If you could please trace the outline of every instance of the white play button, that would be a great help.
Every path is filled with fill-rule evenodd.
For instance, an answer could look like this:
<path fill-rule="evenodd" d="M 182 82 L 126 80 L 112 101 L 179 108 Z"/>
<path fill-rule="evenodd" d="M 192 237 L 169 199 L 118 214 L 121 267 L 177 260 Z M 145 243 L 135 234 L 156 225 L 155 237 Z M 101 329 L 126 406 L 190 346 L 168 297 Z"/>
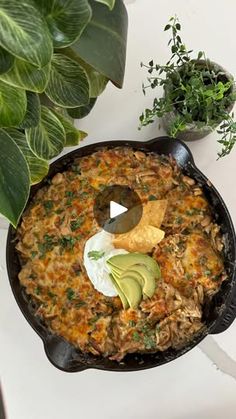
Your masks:
<path fill-rule="evenodd" d="M 128 208 L 125 207 L 113 201 L 110 201 L 110 218 L 114 218 L 128 211 Z"/>

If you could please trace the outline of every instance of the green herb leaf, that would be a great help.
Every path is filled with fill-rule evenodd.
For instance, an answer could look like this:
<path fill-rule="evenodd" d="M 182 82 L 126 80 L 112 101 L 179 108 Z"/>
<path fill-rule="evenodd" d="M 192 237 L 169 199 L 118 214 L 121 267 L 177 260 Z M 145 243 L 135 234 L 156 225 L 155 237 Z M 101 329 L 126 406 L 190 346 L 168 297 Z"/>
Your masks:
<path fill-rule="evenodd" d="M 149 201 L 153 201 L 157 200 L 157 197 L 154 195 L 150 195 L 148 198 Z"/>
<path fill-rule="evenodd" d="M 132 336 L 133 340 L 137 342 L 141 340 L 141 338 L 140 334 L 136 331 L 134 331 Z"/>
<path fill-rule="evenodd" d="M 59 239 L 59 243 L 62 247 L 63 248 L 69 250 L 73 250 L 73 248 L 76 242 L 76 238 L 66 235 L 68 236 L 63 236 Z"/>
<path fill-rule="evenodd" d="M 76 220 L 71 221 L 70 225 L 71 231 L 75 231 L 76 230 L 80 227 L 84 220 L 82 217 L 80 217 Z"/>
<path fill-rule="evenodd" d="M 103 251 L 99 251 L 96 250 L 88 252 L 88 257 L 93 260 L 98 260 L 104 256 L 105 254 L 105 252 Z"/>
<path fill-rule="evenodd" d="M 75 293 L 73 289 L 69 288 L 68 287 L 66 291 L 67 297 L 67 299 L 70 301 L 74 299 L 75 295 Z"/>
<path fill-rule="evenodd" d="M 48 211 L 52 210 L 54 204 L 52 200 L 46 200 L 48 201 L 44 201 L 43 204 L 44 207 L 46 211 Z"/>

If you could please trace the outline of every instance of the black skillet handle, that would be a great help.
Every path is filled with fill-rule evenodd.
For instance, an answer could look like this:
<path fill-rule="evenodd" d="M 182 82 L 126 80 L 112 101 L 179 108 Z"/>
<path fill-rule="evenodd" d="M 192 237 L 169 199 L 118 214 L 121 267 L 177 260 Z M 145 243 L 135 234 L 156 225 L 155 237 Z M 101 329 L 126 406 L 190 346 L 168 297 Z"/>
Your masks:
<path fill-rule="evenodd" d="M 216 322 L 216 324 L 214 328 L 211 332 L 211 334 L 216 334 L 221 333 L 228 329 L 236 318 L 236 294 L 225 310 L 225 311 L 222 317 L 220 317 L 218 322 Z"/>
<path fill-rule="evenodd" d="M 44 346 L 46 354 L 50 362 L 57 368 L 63 371 L 68 372 L 77 372 L 82 371 L 88 368 L 85 364 L 78 359 L 78 353 L 75 348 L 66 341 L 59 337 L 54 335 L 49 335 L 51 336 L 47 336 L 44 342 Z"/>
<path fill-rule="evenodd" d="M 172 155 L 180 166 L 183 167 L 189 164 L 194 164 L 194 161 L 193 156 L 189 148 L 181 141 L 177 139 L 174 139 L 167 136 L 163 136 L 161 137 L 155 138 L 147 142 L 148 149 L 157 153 L 167 155 L 167 156 Z"/>

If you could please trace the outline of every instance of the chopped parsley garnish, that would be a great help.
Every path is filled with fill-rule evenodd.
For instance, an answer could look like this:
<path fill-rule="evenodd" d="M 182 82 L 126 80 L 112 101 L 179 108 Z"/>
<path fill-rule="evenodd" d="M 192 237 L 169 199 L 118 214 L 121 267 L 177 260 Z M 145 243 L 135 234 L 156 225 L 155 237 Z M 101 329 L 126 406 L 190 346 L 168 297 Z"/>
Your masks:
<path fill-rule="evenodd" d="M 134 341 L 138 342 L 139 340 L 140 342 L 141 338 L 140 334 L 136 331 L 134 331 L 132 336 Z"/>
<path fill-rule="evenodd" d="M 206 270 L 204 273 L 204 275 L 209 276 L 213 273 L 212 272 L 211 270 Z"/>
<path fill-rule="evenodd" d="M 82 301 L 78 301 L 75 305 L 76 308 L 79 308 L 86 305 L 86 302 Z"/>
<path fill-rule="evenodd" d="M 36 295 L 40 295 L 41 291 L 41 289 L 38 285 L 35 289 L 35 293 Z"/>
<path fill-rule="evenodd" d="M 36 251 L 31 251 L 31 257 L 34 258 L 35 258 L 38 252 Z"/>
<path fill-rule="evenodd" d="M 93 260 L 97 260 L 101 258 L 105 255 L 105 252 L 103 251 L 97 251 L 96 250 L 88 252 L 88 257 Z"/>
<path fill-rule="evenodd" d="M 149 350 L 149 349 L 153 349 L 157 346 L 156 345 L 155 339 L 153 335 L 151 336 L 149 336 L 145 335 L 143 341 L 144 339 L 144 342 L 145 348 Z"/>
<path fill-rule="evenodd" d="M 92 326 L 93 324 L 94 326 L 94 322 L 95 323 L 99 320 L 100 316 L 98 315 L 97 315 L 93 317 L 88 321 L 88 324 Z"/>
<path fill-rule="evenodd" d="M 79 165 L 75 165 L 75 164 L 71 166 L 71 170 L 75 173 L 80 174 L 81 172 L 80 166 Z"/>
<path fill-rule="evenodd" d="M 153 201 L 157 200 L 157 197 L 156 196 L 151 194 L 152 195 L 149 195 L 148 199 L 149 201 Z"/>
<path fill-rule="evenodd" d="M 45 212 L 50 212 L 48 211 L 52 210 L 53 206 L 53 201 L 51 200 L 46 200 L 48 201 L 44 201 L 43 203 L 44 209 L 47 211 Z"/>
<path fill-rule="evenodd" d="M 84 221 L 82 217 L 80 217 L 76 220 L 71 221 L 70 225 L 71 231 L 75 231 L 76 230 L 80 227 L 83 222 Z"/>
<path fill-rule="evenodd" d="M 54 292 L 48 291 L 48 295 L 51 299 L 52 298 L 56 297 L 56 294 L 52 293 Z"/>
<path fill-rule="evenodd" d="M 55 213 L 57 214 L 61 214 L 64 210 L 60 208 L 56 210 Z"/>
<path fill-rule="evenodd" d="M 72 250 L 75 244 L 76 240 L 76 238 L 66 235 L 68 236 L 63 236 L 59 239 L 59 243 L 61 247 L 65 249 Z"/>
<path fill-rule="evenodd" d="M 192 208 L 186 211 L 186 215 L 192 216 L 201 214 L 202 212 L 202 210 L 198 208 Z"/>
<path fill-rule="evenodd" d="M 54 235 L 50 235 L 52 236 L 46 234 L 45 236 L 44 234 L 44 242 L 38 244 L 38 248 L 40 253 L 40 258 L 43 258 L 47 252 L 52 250 L 53 249 L 56 244 L 57 246 L 57 241 L 55 241 L 55 237 Z"/>
<path fill-rule="evenodd" d="M 71 288 L 67 288 L 66 293 L 67 295 L 67 299 L 70 301 L 74 299 L 75 293 L 73 289 Z"/>
<path fill-rule="evenodd" d="M 98 158 L 96 161 L 96 167 L 97 165 L 98 167 L 101 162 L 100 158 L 99 160 Z"/>
<path fill-rule="evenodd" d="M 149 192 L 149 186 L 145 184 L 144 184 L 142 188 L 144 192 Z"/>
<path fill-rule="evenodd" d="M 130 328 L 131 327 L 135 327 L 136 323 L 134 320 L 130 320 L 129 323 Z"/>
<path fill-rule="evenodd" d="M 178 224 L 182 224 L 184 220 L 183 221 L 183 217 L 179 216 L 177 218 L 176 216 L 175 223 Z"/>
<path fill-rule="evenodd" d="M 185 272 L 185 277 L 188 281 L 189 280 L 193 277 L 193 274 L 191 274 L 187 272 L 186 274 Z"/>
<path fill-rule="evenodd" d="M 37 276 L 35 273 L 31 273 L 29 276 L 29 279 L 34 280 L 38 277 Z"/>

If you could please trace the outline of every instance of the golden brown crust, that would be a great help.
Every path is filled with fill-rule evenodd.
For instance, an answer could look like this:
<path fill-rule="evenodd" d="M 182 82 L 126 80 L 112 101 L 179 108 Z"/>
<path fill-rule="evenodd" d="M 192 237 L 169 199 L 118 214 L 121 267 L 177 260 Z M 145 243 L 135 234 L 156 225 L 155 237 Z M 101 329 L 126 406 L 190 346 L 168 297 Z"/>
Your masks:
<path fill-rule="evenodd" d="M 58 173 L 52 180 L 51 184 L 39 191 L 25 213 L 18 231 L 19 240 L 17 246 L 22 262 L 22 267 L 19 278 L 27 293 L 37 301 L 37 314 L 44 319 L 52 331 L 62 336 L 83 351 L 115 359 L 119 361 L 128 353 L 162 351 L 171 346 L 177 347 L 187 342 L 203 325 L 201 321 L 201 309 L 205 296 L 209 296 L 218 291 L 223 278 L 222 241 L 218 226 L 213 222 L 210 208 L 200 187 L 191 179 L 183 175 L 173 159 L 156 155 L 151 153 L 147 154 L 125 147 L 111 150 L 103 149 L 91 155 L 76 160 L 69 171 L 62 173 Z M 143 203 L 155 199 L 168 201 L 166 214 L 161 226 L 167 235 L 156 247 L 152 255 L 161 266 L 162 278 L 157 284 L 156 291 L 152 299 L 144 299 L 137 310 L 122 310 L 120 299 L 107 297 L 96 291 L 87 276 L 83 264 L 83 250 L 86 240 L 100 229 L 93 218 L 93 205 L 97 192 L 112 184 L 127 185 L 135 189 Z"/>

